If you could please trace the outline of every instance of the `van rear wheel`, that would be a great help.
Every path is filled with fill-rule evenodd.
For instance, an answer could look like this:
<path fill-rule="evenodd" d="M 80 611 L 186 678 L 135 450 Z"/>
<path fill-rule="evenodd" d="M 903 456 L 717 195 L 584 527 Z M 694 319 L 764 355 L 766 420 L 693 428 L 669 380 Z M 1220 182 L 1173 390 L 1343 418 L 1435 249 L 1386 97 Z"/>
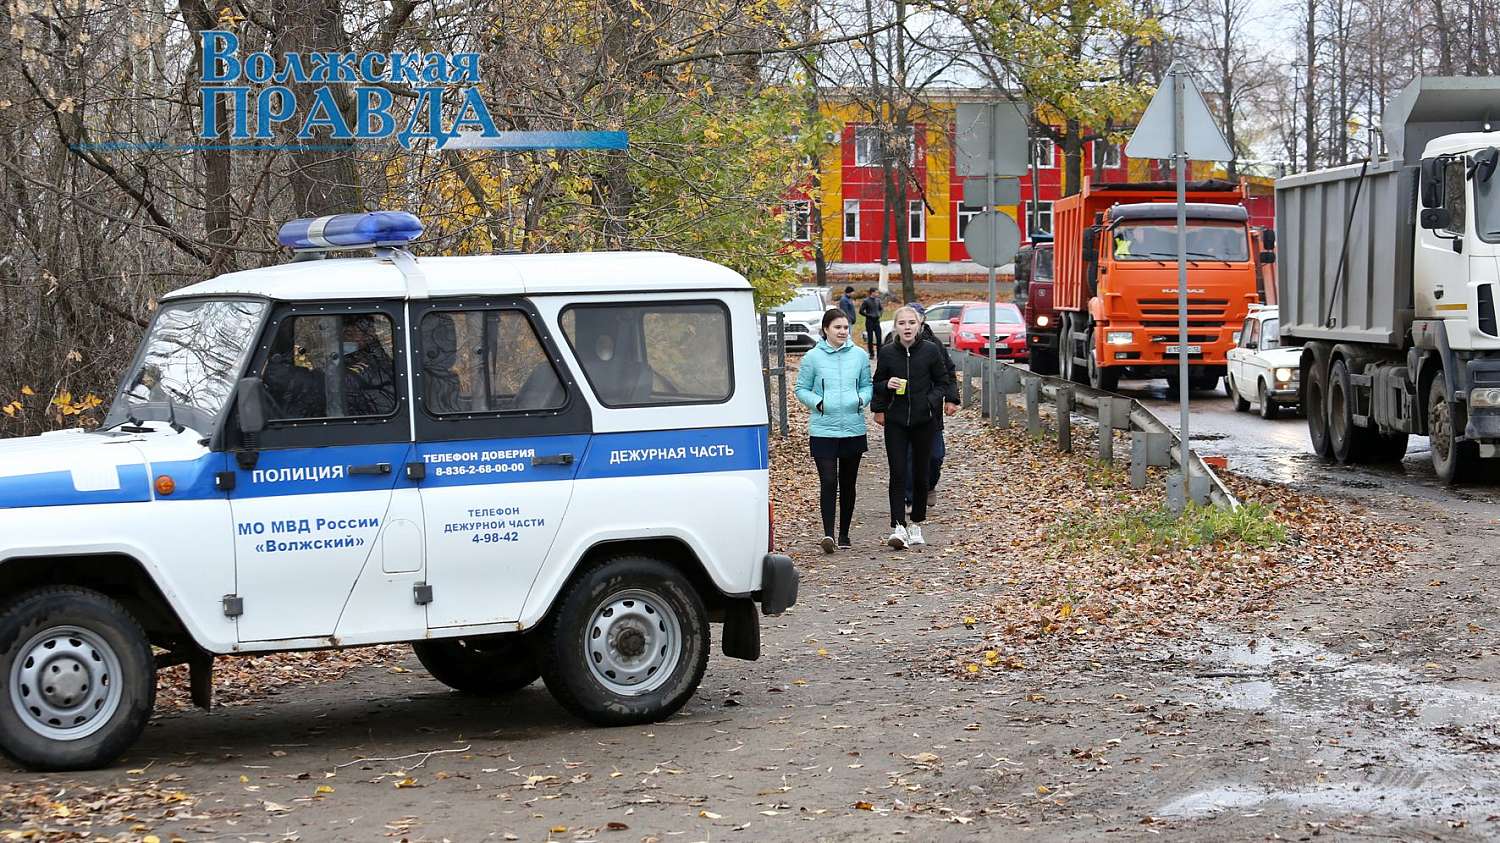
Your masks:
<path fill-rule="evenodd" d="M 657 559 L 631 556 L 612 559 L 583 573 L 560 599 L 539 639 L 538 662 L 546 685 L 558 702 L 578 717 L 606 727 L 660 721 L 679 710 L 697 690 L 706 669 L 710 646 L 710 627 L 704 603 L 690 582 L 675 568 Z"/>
<path fill-rule="evenodd" d="M 41 772 L 100 768 L 114 761 L 139 738 L 153 710 L 156 690 L 155 662 L 147 636 L 138 623 L 120 603 L 96 591 L 71 586 L 39 589 L 11 604 L 0 616 L 0 642 L 6 642 L 0 656 L 0 675 L 6 679 L 8 702 L 0 703 L 0 751 L 25 767 Z"/>
<path fill-rule="evenodd" d="M 462 638 L 427 640 L 412 643 L 413 650 L 420 662 L 436 680 L 457 691 L 480 696 L 493 696 L 511 693 L 532 684 L 540 675 L 533 652 L 521 633 L 509 633 Z"/>

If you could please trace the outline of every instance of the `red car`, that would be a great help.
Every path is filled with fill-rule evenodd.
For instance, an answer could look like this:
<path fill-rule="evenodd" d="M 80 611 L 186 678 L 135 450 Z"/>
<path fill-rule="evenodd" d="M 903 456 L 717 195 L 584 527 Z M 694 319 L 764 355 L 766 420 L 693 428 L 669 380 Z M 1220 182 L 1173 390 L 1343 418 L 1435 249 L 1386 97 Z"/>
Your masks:
<path fill-rule="evenodd" d="M 1012 303 L 997 303 L 995 307 L 996 347 L 995 359 L 1024 361 L 1028 359 L 1027 334 L 1021 311 Z M 952 347 L 959 350 L 983 354 L 988 346 L 989 306 L 985 304 L 967 305 L 959 315 L 949 320 L 952 326 Z"/>

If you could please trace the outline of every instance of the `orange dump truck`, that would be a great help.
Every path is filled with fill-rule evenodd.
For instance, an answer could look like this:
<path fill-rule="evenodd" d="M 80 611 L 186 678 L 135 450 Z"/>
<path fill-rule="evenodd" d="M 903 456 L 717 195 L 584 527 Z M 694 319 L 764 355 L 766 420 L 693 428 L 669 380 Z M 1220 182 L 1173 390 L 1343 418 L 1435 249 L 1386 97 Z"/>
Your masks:
<path fill-rule="evenodd" d="M 1176 388 L 1179 345 L 1175 184 L 1155 183 L 1085 185 L 1082 192 L 1058 201 L 1055 206 L 1055 273 L 1054 306 L 1059 314 L 1060 375 L 1100 389 L 1114 390 L 1122 376 L 1137 378 L 1165 377 Z M 1242 184 L 1216 180 L 1191 182 L 1187 186 L 1188 323 L 1189 389 L 1214 389 L 1226 370 L 1226 356 L 1251 304 L 1259 301 L 1259 271 L 1265 256 L 1254 250 L 1262 241 L 1251 233 Z"/>

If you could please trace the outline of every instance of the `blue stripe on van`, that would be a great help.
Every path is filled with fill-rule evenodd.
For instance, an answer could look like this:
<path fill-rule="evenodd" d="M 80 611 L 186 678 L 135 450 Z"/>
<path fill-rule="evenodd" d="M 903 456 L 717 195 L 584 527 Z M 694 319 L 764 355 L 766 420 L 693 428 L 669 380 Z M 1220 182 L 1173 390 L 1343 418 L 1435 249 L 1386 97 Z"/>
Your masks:
<path fill-rule="evenodd" d="M 110 490 L 80 491 L 75 489 L 72 472 L 62 471 L 4 477 L 0 477 L 0 508 L 17 508 L 93 504 L 143 502 L 151 499 L 148 477 L 144 465 L 123 465 L 116 468 L 120 488 Z"/>
<path fill-rule="evenodd" d="M 737 427 L 489 439 L 415 444 L 401 443 L 263 451 L 253 471 L 240 471 L 234 498 L 254 498 L 371 490 L 382 488 L 426 488 L 769 469 L 767 426 Z M 81 493 L 74 488 L 71 472 L 56 472 L 0 478 L 0 508 L 151 501 L 151 481 L 144 466 L 119 466 L 120 490 Z M 232 468 L 232 456 L 214 452 L 196 460 L 156 463 L 155 476 L 171 475 L 177 490 L 162 502 L 208 499 L 225 495 L 214 487 L 214 473 Z M 390 462 L 391 475 L 349 475 L 349 466 Z M 417 484 L 408 480 L 403 467 L 408 458 L 426 463 L 426 478 Z M 534 459 L 570 455 L 571 462 L 535 464 Z"/>

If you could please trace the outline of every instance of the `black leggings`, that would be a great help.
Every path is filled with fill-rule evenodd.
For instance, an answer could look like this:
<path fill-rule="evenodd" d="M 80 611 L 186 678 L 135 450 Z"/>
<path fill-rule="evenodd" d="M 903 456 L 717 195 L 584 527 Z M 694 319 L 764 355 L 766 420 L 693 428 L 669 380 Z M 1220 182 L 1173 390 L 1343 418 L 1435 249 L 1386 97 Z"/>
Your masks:
<path fill-rule="evenodd" d="M 838 504 L 840 529 L 838 535 L 843 538 L 848 535 L 852 521 L 855 502 L 857 476 L 861 457 L 857 455 L 852 457 L 841 457 L 815 458 L 820 480 L 820 498 L 822 522 L 825 536 L 832 536 L 836 497 Z"/>
<path fill-rule="evenodd" d="M 892 527 L 906 523 L 905 500 L 907 481 L 908 455 L 910 460 L 913 489 L 930 490 L 931 455 L 936 427 L 932 421 L 911 428 L 894 422 L 887 418 L 885 429 L 885 441 L 890 469 L 889 498 Z M 911 520 L 917 524 L 926 520 L 927 494 L 912 494 Z"/>

